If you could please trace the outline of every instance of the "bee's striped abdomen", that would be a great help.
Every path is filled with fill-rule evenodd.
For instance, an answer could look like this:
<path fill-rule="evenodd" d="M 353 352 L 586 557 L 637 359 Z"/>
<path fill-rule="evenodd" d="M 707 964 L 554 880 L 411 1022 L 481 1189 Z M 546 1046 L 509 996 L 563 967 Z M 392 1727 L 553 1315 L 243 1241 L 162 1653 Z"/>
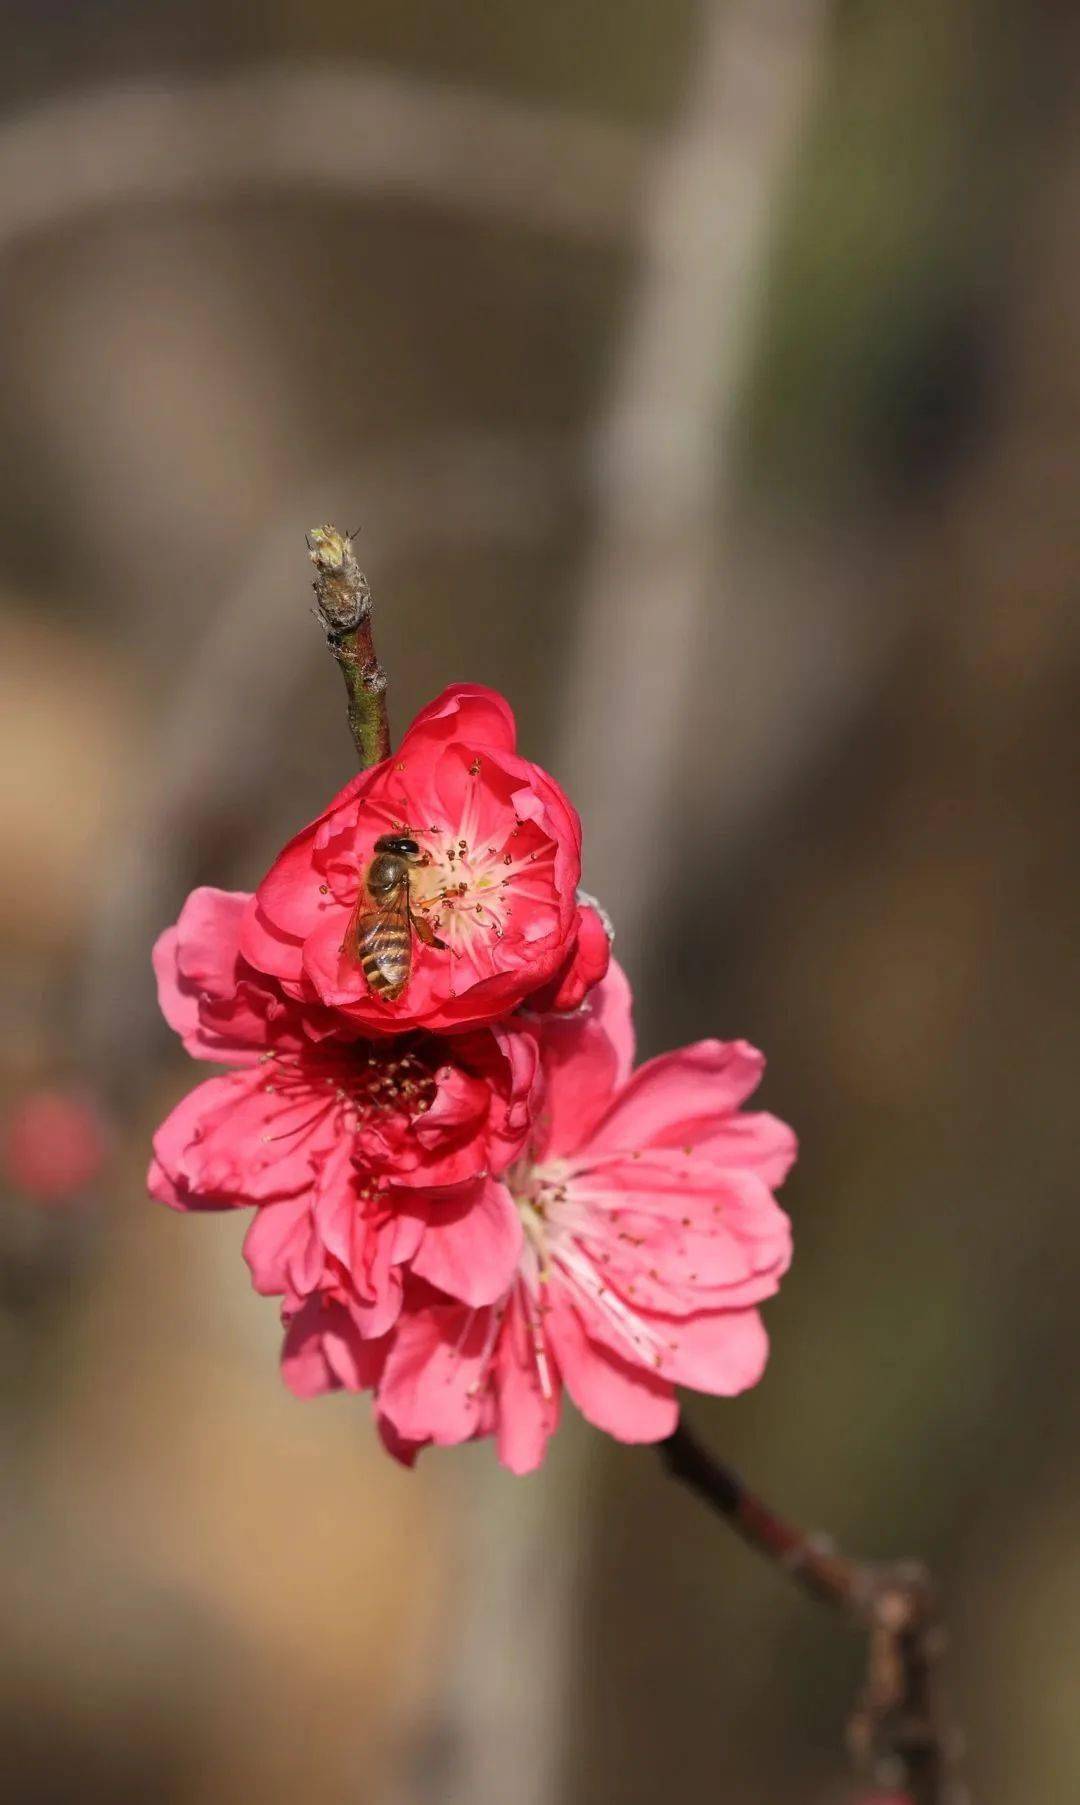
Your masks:
<path fill-rule="evenodd" d="M 356 923 L 356 951 L 365 979 L 372 994 L 381 1000 L 393 1001 L 402 993 L 408 981 L 411 967 L 411 929 L 406 908 L 402 907 L 400 911 L 383 909 L 370 911 L 359 917 Z"/>

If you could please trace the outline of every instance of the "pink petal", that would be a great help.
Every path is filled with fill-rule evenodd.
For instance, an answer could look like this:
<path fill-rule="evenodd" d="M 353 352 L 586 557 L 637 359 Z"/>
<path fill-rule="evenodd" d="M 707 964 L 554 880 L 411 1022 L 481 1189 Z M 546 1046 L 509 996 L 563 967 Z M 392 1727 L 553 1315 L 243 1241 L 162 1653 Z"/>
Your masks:
<path fill-rule="evenodd" d="M 648 1151 L 639 1161 L 614 1155 L 573 1181 L 570 1194 L 602 1196 L 602 1184 L 610 1201 L 608 1213 L 595 1213 L 593 1230 L 582 1233 L 581 1244 L 609 1285 L 639 1317 L 655 1312 L 682 1317 L 707 1308 L 729 1308 L 754 1303 L 774 1293 L 791 1257 L 790 1223 L 762 1179 L 752 1172 L 724 1171 L 701 1158 L 663 1149 Z"/>
<path fill-rule="evenodd" d="M 768 1337 L 759 1313 L 755 1308 L 728 1312 L 711 1312 L 670 1322 L 670 1340 L 675 1344 L 666 1359 L 665 1369 L 676 1382 L 714 1395 L 733 1396 L 755 1385 L 760 1379 L 767 1363 L 769 1347 Z"/>
<path fill-rule="evenodd" d="M 476 981 L 467 981 L 455 997 L 432 994 L 430 1010 L 421 1017 L 421 1024 L 433 1032 L 482 1024 L 493 1024 L 511 1012 L 535 984 L 546 981 L 558 962 L 561 950 L 558 940 L 552 940 L 549 946 L 539 949 L 532 947 L 525 957 L 512 962 L 511 968 Z M 458 965 L 466 967 L 466 981 L 476 968 L 464 956 Z M 505 956 L 509 956 L 505 939 L 500 945 Z"/>
<path fill-rule="evenodd" d="M 359 1338 L 342 1305 L 336 1300 L 325 1295 L 318 1295 L 307 1301 L 288 1323 L 282 1355 L 282 1376 L 287 1386 L 299 1397 L 306 1398 L 343 1388 L 355 1391 L 371 1388 L 378 1383 L 386 1350 L 385 1342 L 364 1342 Z"/>
<path fill-rule="evenodd" d="M 314 1216 L 321 1240 L 326 1249 L 348 1269 L 352 1263 L 354 1230 L 360 1210 L 355 1183 L 356 1174 L 352 1161 L 352 1144 L 349 1137 L 341 1136 L 334 1144 L 319 1167 L 313 1182 L 314 1196 L 313 1200 Z"/>
<path fill-rule="evenodd" d="M 411 1263 L 421 1243 L 426 1227 L 426 1214 L 411 1214 L 398 1210 L 392 1218 L 390 1228 L 392 1261 L 396 1264 Z"/>
<path fill-rule="evenodd" d="M 494 1119 L 490 1124 L 492 1170 L 502 1172 L 519 1154 L 532 1129 L 537 1107 L 537 1089 L 540 1072 L 540 1055 L 538 1039 L 530 1025 L 519 1023 L 497 1025 L 491 1032 L 504 1057 L 507 1072 L 505 1113 L 493 1110 Z"/>
<path fill-rule="evenodd" d="M 763 1056 L 745 1041 L 723 1043 L 711 1039 L 653 1059 L 636 1071 L 591 1138 L 590 1151 L 627 1150 L 695 1142 L 697 1136 L 715 1132 L 721 1118 L 732 1113 L 759 1084 L 764 1065 Z"/>
<path fill-rule="evenodd" d="M 176 925 L 162 933 L 153 949 L 153 963 L 159 991 L 159 1003 L 167 1022 L 182 1036 L 198 1031 L 197 1001 L 201 992 L 207 991 L 216 997 L 225 995 L 235 987 L 240 925 L 249 897 L 247 893 L 223 891 L 202 886 L 189 894 Z"/>
<path fill-rule="evenodd" d="M 242 1252 L 251 1272 L 254 1289 L 264 1295 L 282 1295 L 290 1285 L 289 1267 L 306 1249 L 312 1235 L 310 1200 L 304 1196 L 265 1205 L 257 1210 L 245 1236 Z M 298 1287 L 306 1294 L 313 1285 Z"/>
<path fill-rule="evenodd" d="M 178 1210 L 185 1210 L 190 1207 L 189 1201 L 170 1178 L 155 1156 L 151 1160 L 147 1177 L 147 1190 L 154 1199 Z"/>
<path fill-rule="evenodd" d="M 385 1449 L 399 1463 L 411 1469 L 415 1464 L 417 1456 L 426 1443 L 419 1441 L 407 1441 L 399 1435 L 387 1418 L 376 1413 L 376 1428 Z"/>
<path fill-rule="evenodd" d="M 323 1351 L 329 1368 L 345 1389 L 352 1391 L 368 1390 L 378 1384 L 383 1368 L 387 1346 L 386 1339 L 364 1338 L 346 1308 L 336 1304 L 324 1314 L 326 1319 L 323 1331 Z"/>
<path fill-rule="evenodd" d="M 245 911 L 241 933 L 241 955 L 254 969 L 279 979 L 280 983 L 296 985 L 303 977 L 303 944 L 301 939 L 286 933 L 266 914 L 257 894 L 251 898 Z"/>
<path fill-rule="evenodd" d="M 580 1013 L 564 1018 L 544 1017 L 542 1055 L 546 1084 L 545 1117 L 548 1123 L 544 1152 L 546 1156 L 566 1156 L 581 1148 L 629 1075 L 634 1047 L 630 985 L 621 967 L 613 959 L 605 980 L 590 993 Z"/>
<path fill-rule="evenodd" d="M 547 1325 L 566 1387 L 582 1415 L 597 1427 L 628 1443 L 655 1442 L 673 1432 L 678 1418 L 678 1407 L 671 1384 L 644 1366 L 636 1366 L 594 1343 L 587 1335 L 572 1305 L 554 1298 Z"/>
<path fill-rule="evenodd" d="M 534 1344 L 535 1329 L 528 1322 L 520 1287 L 516 1287 L 503 1323 L 493 1366 L 494 1393 L 497 1405 L 495 1430 L 498 1456 L 502 1464 L 517 1475 L 533 1471 L 542 1463 L 548 1442 L 559 1422 L 562 1385 L 554 1353 L 547 1347 L 544 1380 L 540 1376 Z"/>
<path fill-rule="evenodd" d="M 606 975 L 611 959 L 611 944 L 607 930 L 595 908 L 585 906 L 578 909 L 578 929 L 572 951 L 549 985 L 530 999 L 530 1008 L 542 1011 L 570 1011 L 579 1008 L 589 993 Z"/>
<path fill-rule="evenodd" d="M 205 1081 L 182 1099 L 153 1136 L 154 1159 L 149 1174 L 151 1194 L 173 1207 L 182 1209 L 229 1208 L 246 1201 L 231 1190 L 217 1193 L 193 1180 L 189 1156 L 202 1136 L 204 1119 L 213 1120 L 223 1107 L 228 1107 L 233 1095 L 231 1078 L 219 1077 Z"/>
<path fill-rule="evenodd" d="M 246 894 L 201 887 L 189 894 L 176 926 L 163 932 L 152 951 L 161 1011 L 193 1057 L 233 1063 L 255 1061 L 267 1043 L 276 998 L 270 991 L 257 996 L 238 953 L 241 921 L 250 899 Z"/>
<path fill-rule="evenodd" d="M 431 1107 L 414 1118 L 406 1149 L 396 1152 L 394 1182 L 405 1187 L 457 1186 L 474 1178 L 489 1167 L 491 1142 L 502 1137 L 495 1134 L 504 1112 L 503 1091 L 509 1066 L 500 1054 L 494 1036 L 483 1032 L 458 1042 L 465 1061 L 452 1056 L 435 1074 L 437 1089 Z M 481 1076 L 465 1067 L 478 1043 L 487 1055 L 488 1072 Z"/>
<path fill-rule="evenodd" d="M 478 756 L 471 745 L 456 740 L 435 754 L 432 765 L 433 794 L 439 819 L 446 824 L 445 831 L 452 838 L 459 832 L 466 833 L 471 843 L 492 843 L 503 846 L 515 825 L 516 815 L 512 799 L 512 784 L 505 771 L 499 753 Z"/>
<path fill-rule="evenodd" d="M 332 1105 L 328 1107 L 325 1093 L 313 1089 L 278 1089 L 264 1067 L 254 1067 L 208 1080 L 182 1100 L 153 1138 L 156 1158 L 187 1207 L 228 1207 L 233 1204 L 258 1203 L 295 1194 L 311 1186 L 314 1160 L 333 1142 L 336 1130 Z"/>
<path fill-rule="evenodd" d="M 168 1024 L 185 1042 L 196 1037 L 199 1027 L 197 991 L 182 985 L 177 963 L 179 936 L 178 926 L 174 925 L 164 930 L 155 941 L 152 951 L 152 964 L 156 980 L 159 1006 Z"/>
<path fill-rule="evenodd" d="M 729 1116 L 718 1123 L 714 1129 L 696 1133 L 694 1144 L 696 1152 L 707 1156 L 718 1166 L 728 1169 L 742 1169 L 755 1172 L 769 1186 L 779 1186 L 787 1175 L 797 1155 L 798 1143 L 793 1129 L 768 1112 L 746 1112 Z"/>
<path fill-rule="evenodd" d="M 378 1394 L 379 1410 L 402 1440 L 450 1445 L 468 1439 L 476 1432 L 479 1416 L 478 1387 L 483 1375 L 489 1336 L 489 1313 L 470 1311 L 459 1305 L 412 1308 L 402 1314 L 391 1340 Z"/>
<path fill-rule="evenodd" d="M 435 1151 L 446 1138 L 464 1129 L 472 1128 L 486 1116 L 490 1095 L 489 1086 L 480 1079 L 472 1076 L 455 1064 L 448 1064 L 437 1072 L 437 1090 L 432 1106 L 416 1121 L 414 1134 L 424 1147 Z"/>
<path fill-rule="evenodd" d="M 427 1226 L 413 1265 L 413 1272 L 447 1294 L 475 1306 L 493 1303 L 510 1288 L 524 1240 L 520 1217 L 506 1186 L 492 1179 L 480 1179 L 456 1194 L 453 1201 L 441 1202 L 435 1193 L 426 1199 Z"/>
<path fill-rule="evenodd" d="M 302 830 L 280 852 L 255 893 L 258 914 L 269 926 L 274 935 L 300 941 L 310 933 L 324 912 L 333 906 L 333 898 L 320 889 L 320 875 L 315 867 L 314 856 L 317 836 L 326 823 L 353 807 L 355 782 L 335 798 L 321 817 Z M 251 910 L 246 913 L 241 935 L 241 952 L 251 960 L 249 936 L 253 931 Z M 370 782 L 371 773 L 360 773 L 360 783 Z"/>
<path fill-rule="evenodd" d="M 517 769 L 525 799 L 524 806 L 518 811 L 545 826 L 547 832 L 564 851 L 566 861 L 560 870 L 557 857 L 557 887 L 567 906 L 569 915 L 576 914 L 576 892 L 580 879 L 580 861 L 582 834 L 580 818 L 569 798 L 553 776 L 531 761 L 519 759 L 513 768 L 506 760 L 505 769 Z"/>
<path fill-rule="evenodd" d="M 402 1278 L 400 1267 L 395 1263 L 397 1236 L 396 1218 L 381 1209 L 371 1210 L 358 1202 L 353 1219 L 351 1254 L 346 1266 L 352 1285 L 347 1307 L 362 1336 L 375 1337 L 385 1334 L 396 1322 L 401 1308 Z"/>
<path fill-rule="evenodd" d="M 384 1229 L 379 1235 L 376 1260 L 371 1269 L 369 1286 L 365 1296 L 356 1295 L 349 1299 L 348 1312 L 359 1336 L 367 1340 L 376 1340 L 387 1335 L 399 1320 L 403 1290 L 401 1269 L 390 1263 L 390 1240 Z"/>
<path fill-rule="evenodd" d="M 330 1367 L 324 1352 L 321 1328 L 320 1298 L 313 1298 L 288 1324 L 282 1349 L 281 1370 L 283 1381 L 296 1397 L 307 1399 L 341 1388 L 341 1382 Z"/>
<path fill-rule="evenodd" d="M 398 760 L 417 751 L 422 742 L 457 739 L 473 747 L 514 752 L 516 738 L 516 726 L 513 713 L 507 701 L 495 691 L 480 685 L 456 684 L 447 687 L 440 696 L 417 715 L 401 743 Z"/>

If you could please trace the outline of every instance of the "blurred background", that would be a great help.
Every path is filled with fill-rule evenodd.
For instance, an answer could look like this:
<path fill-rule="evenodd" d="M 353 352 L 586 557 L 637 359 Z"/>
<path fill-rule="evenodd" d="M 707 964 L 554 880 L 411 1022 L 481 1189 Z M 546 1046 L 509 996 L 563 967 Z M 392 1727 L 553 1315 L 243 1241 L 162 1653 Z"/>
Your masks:
<path fill-rule="evenodd" d="M 1075 928 L 1080 426 L 1080 18 L 1067 0 L 593 0 L 593 4 L 400 0 L 7 4 L 0 30 L 0 713 L 4 1130 L 0 1227 L 2 1726 L 8 1798 L 32 1801 L 534 1805 L 718 1797 L 728 1805 L 846 1805 L 841 1732 L 861 1671 L 859 1642 L 726 1535 L 651 1457 L 566 1425 L 542 1474 L 514 1481 L 483 1446 L 428 1456 L 408 1475 L 378 1450 L 363 1400 L 296 1404 L 277 1380 L 275 1309 L 248 1289 L 238 1217 L 177 1218 L 144 1199 L 151 1129 L 197 1076 L 155 1013 L 148 948 L 196 882 L 251 889 L 281 842 L 353 772 L 339 680 L 309 613 L 305 527 L 359 525 L 397 729 L 446 681 L 478 678 L 512 696 L 528 753 L 555 771 L 583 810 L 587 885 L 607 903 L 638 995 L 644 1054 L 708 1033 L 749 1036 L 770 1054 L 765 1102 L 799 1128 L 795 1270 L 768 1314 L 774 1355 L 762 1387 L 734 1404 L 690 1399 L 689 1420 L 781 1508 L 866 1554 L 925 1554 L 947 1593 L 950 1686 L 977 1802 L 1066 1805 L 1080 1792 L 1077 1285 Z"/>

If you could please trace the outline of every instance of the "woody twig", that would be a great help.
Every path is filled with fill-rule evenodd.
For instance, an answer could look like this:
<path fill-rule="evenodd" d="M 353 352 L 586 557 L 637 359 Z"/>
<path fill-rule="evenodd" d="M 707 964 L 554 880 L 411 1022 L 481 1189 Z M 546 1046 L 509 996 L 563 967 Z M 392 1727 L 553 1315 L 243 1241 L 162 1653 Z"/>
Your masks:
<path fill-rule="evenodd" d="M 387 679 L 375 653 L 372 631 L 370 589 L 353 553 L 351 537 L 330 525 L 313 528 L 308 535 L 309 553 L 316 572 L 314 586 L 318 614 L 326 633 L 328 645 L 340 666 L 348 695 L 348 720 L 362 768 L 368 768 L 390 756 L 390 738 L 386 699 Z"/>
<path fill-rule="evenodd" d="M 734 1471 L 707 1452 L 683 1424 L 658 1448 L 667 1469 L 721 1515 L 744 1541 L 778 1565 L 809 1595 L 837 1607 L 868 1634 L 866 1680 L 848 1727 L 848 1746 L 856 1766 L 877 1784 L 902 1790 L 914 1805 L 961 1805 L 964 1795 L 953 1769 L 957 1737 L 947 1722 L 936 1669 L 945 1640 L 929 1572 L 918 1562 L 877 1563 L 857 1560 L 837 1552 L 826 1542 L 780 1517 L 745 1485 Z"/>

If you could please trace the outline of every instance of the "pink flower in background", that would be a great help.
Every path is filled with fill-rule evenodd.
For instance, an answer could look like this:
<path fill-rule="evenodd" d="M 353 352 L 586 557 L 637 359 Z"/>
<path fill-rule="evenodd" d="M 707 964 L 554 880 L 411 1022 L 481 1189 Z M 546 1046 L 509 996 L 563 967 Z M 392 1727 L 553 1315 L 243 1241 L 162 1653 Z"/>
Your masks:
<path fill-rule="evenodd" d="M 5 1181 L 13 1190 L 36 1202 L 55 1205 L 76 1201 L 86 1196 L 102 1172 L 108 1153 L 108 1134 L 99 1108 L 83 1090 L 54 1087 L 33 1091 L 14 1104 L 6 1116 L 0 1141 L 0 1165 Z"/>
<path fill-rule="evenodd" d="M 629 989 L 615 965 L 580 1015 L 535 1023 L 542 1072 L 529 1144 L 504 1173 L 503 1186 L 522 1223 L 523 1239 L 513 1283 L 487 1307 L 459 1301 L 412 1277 L 393 1333 L 361 1363 L 349 1353 L 339 1320 L 323 1321 L 312 1305 L 292 1318 L 286 1352 L 285 1377 L 299 1392 L 375 1386 L 383 1438 L 399 1457 L 410 1458 L 416 1447 L 494 1434 L 502 1461 L 518 1473 L 538 1466 L 556 1424 L 563 1387 L 589 1421 L 627 1442 L 660 1440 L 677 1420 L 676 1383 L 723 1395 L 740 1392 L 760 1379 L 768 1349 L 757 1305 L 775 1291 L 790 1258 L 789 1223 L 771 1195 L 795 1157 L 794 1136 L 774 1117 L 740 1108 L 761 1079 L 763 1058 L 745 1043 L 702 1042 L 633 1070 Z"/>
<path fill-rule="evenodd" d="M 507 1025 L 460 1034 L 449 1041 L 425 1034 L 377 1044 L 364 1040 L 323 1008 L 302 1006 L 246 966 L 237 948 L 247 897 L 203 888 L 190 897 L 177 925 L 159 938 L 154 959 L 162 1010 L 194 1057 L 231 1062 L 236 1069 L 208 1080 L 182 1100 L 156 1134 L 148 1186 L 155 1197 L 177 1209 L 256 1208 L 244 1247 L 257 1290 L 282 1296 L 291 1312 L 313 1295 L 344 1308 L 360 1334 L 381 1335 L 396 1318 L 406 1266 L 454 1295 L 480 1304 L 502 1293 L 517 1263 L 523 1229 L 510 1199 L 487 1175 L 513 1161 L 526 1139 L 537 1053 L 533 1033 Z"/>
<path fill-rule="evenodd" d="M 368 1033 L 386 1034 L 419 1027 L 438 1031 L 497 1019 L 549 984 L 560 1007 L 574 1007 L 607 965 L 607 940 L 593 911 L 584 916 L 575 895 L 580 873 L 580 827 L 575 810 L 552 777 L 516 753 L 514 716 L 503 697 L 478 686 L 456 685 L 419 714 L 393 757 L 361 774 L 343 789 L 321 816 L 283 849 L 246 911 L 240 945 L 248 965 L 274 978 L 293 1000 L 331 1006 Z M 406 832 L 422 849 L 410 875 L 411 907 L 446 947 L 427 946 L 413 933 L 411 974 L 402 995 L 393 1002 L 373 996 L 346 938 L 378 837 Z"/>

